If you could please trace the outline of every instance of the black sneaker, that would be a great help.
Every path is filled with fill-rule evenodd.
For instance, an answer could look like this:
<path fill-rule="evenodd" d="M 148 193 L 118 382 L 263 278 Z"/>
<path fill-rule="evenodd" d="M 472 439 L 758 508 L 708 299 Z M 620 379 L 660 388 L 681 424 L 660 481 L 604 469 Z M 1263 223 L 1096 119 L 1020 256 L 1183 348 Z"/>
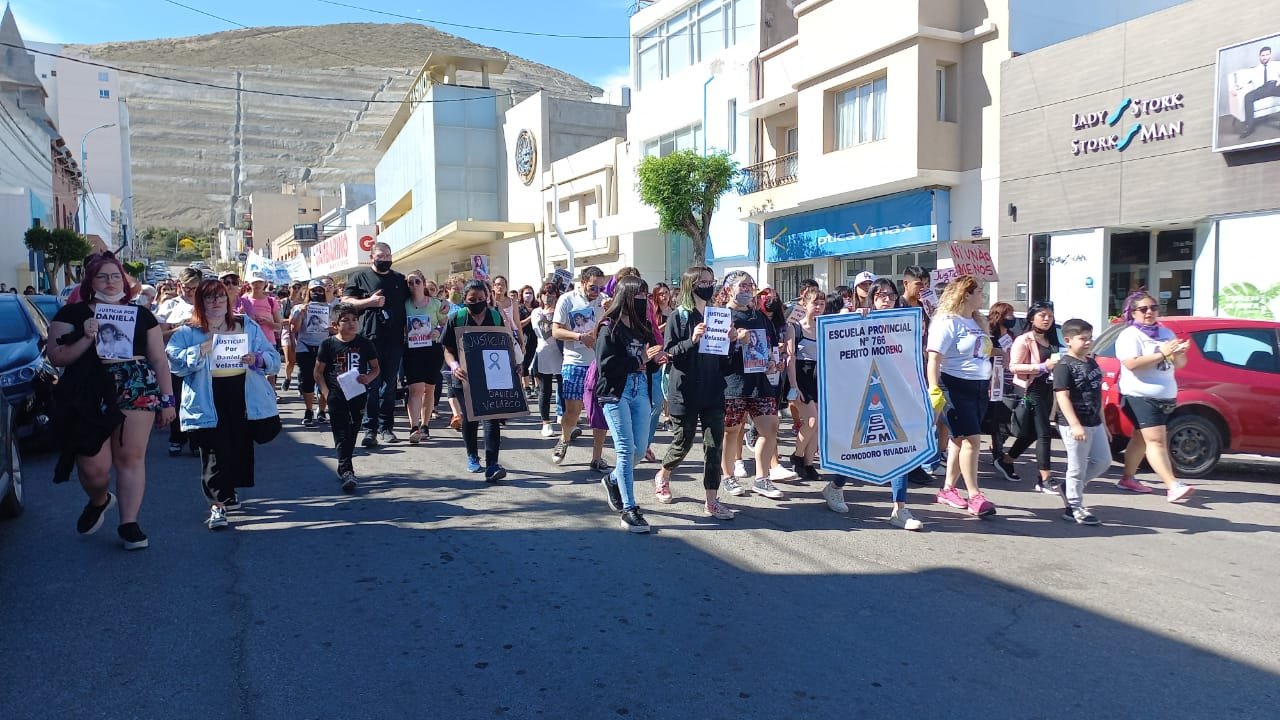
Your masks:
<path fill-rule="evenodd" d="M 609 472 L 613 468 L 602 458 L 595 458 L 589 464 L 589 470 L 602 473 Z"/>
<path fill-rule="evenodd" d="M 917 466 L 907 473 L 907 480 L 909 484 L 920 487 L 933 485 L 934 480 L 933 476 L 927 471 L 923 467 Z"/>
<path fill-rule="evenodd" d="M 629 532 L 640 534 L 647 533 L 651 530 L 649 525 L 642 515 L 638 507 L 621 512 L 620 516 L 621 526 Z"/>
<path fill-rule="evenodd" d="M 1062 516 L 1063 520 L 1084 525 L 1100 525 L 1099 521 L 1087 508 L 1081 507 L 1071 508 L 1069 507 L 1064 509 Z"/>
<path fill-rule="evenodd" d="M 316 423 L 313 411 L 308 410 L 304 412 L 304 417 L 302 423 L 304 427 L 315 427 Z"/>
<path fill-rule="evenodd" d="M 149 541 L 147 537 L 136 522 L 121 524 L 116 531 L 123 542 L 123 546 L 125 550 L 138 550 L 147 548 L 149 545 Z"/>
<path fill-rule="evenodd" d="M 748 425 L 743 434 L 743 438 L 744 446 L 748 448 L 753 448 L 758 438 L 758 433 L 754 425 Z"/>
<path fill-rule="evenodd" d="M 499 464 L 490 465 L 486 470 L 485 477 L 486 482 L 491 483 L 496 483 L 503 479 L 507 476 L 507 471 Z"/>
<path fill-rule="evenodd" d="M 231 498 L 222 504 L 224 508 L 227 512 L 233 511 L 237 511 L 241 509 L 241 503 L 237 495 L 233 494 Z"/>
<path fill-rule="evenodd" d="M 606 496 L 607 502 L 611 510 L 615 512 L 622 512 L 622 501 L 619 488 L 612 479 L 610 474 L 606 474 L 602 476 L 601 481 L 606 491 Z"/>
<path fill-rule="evenodd" d="M 320 410 L 317 414 L 316 418 L 317 422 L 323 424 L 327 424 L 329 421 L 328 415 L 326 410 Z"/>
<path fill-rule="evenodd" d="M 553 449 L 552 456 L 552 463 L 558 465 L 563 462 L 567 449 L 567 444 L 563 441 L 558 441 Z"/>
<path fill-rule="evenodd" d="M 570 438 L 571 442 L 581 437 L 583 433 L 582 429 L 580 427 L 576 427 L 571 431 Z"/>
<path fill-rule="evenodd" d="M 993 465 L 996 471 L 1005 481 L 1012 482 L 1020 482 L 1020 478 L 1012 461 L 1007 456 L 1004 456 L 994 461 Z"/>
<path fill-rule="evenodd" d="M 116 503 L 116 496 L 109 492 L 107 501 L 100 506 L 94 506 L 91 501 L 87 503 L 77 521 L 76 529 L 79 534 L 86 535 L 95 533 L 102 526 L 104 513 Z"/>
<path fill-rule="evenodd" d="M 362 443 L 363 447 L 368 448 L 373 448 L 378 446 L 378 440 L 377 433 L 372 430 L 368 430 L 365 434 Z"/>
<path fill-rule="evenodd" d="M 356 491 L 358 486 L 358 482 L 356 477 L 352 471 L 346 471 L 340 476 L 341 482 L 341 492 L 348 494 L 354 494 Z"/>
<path fill-rule="evenodd" d="M 283 383 L 282 390 L 286 392 L 290 390 L 292 378 L 286 378 Z"/>

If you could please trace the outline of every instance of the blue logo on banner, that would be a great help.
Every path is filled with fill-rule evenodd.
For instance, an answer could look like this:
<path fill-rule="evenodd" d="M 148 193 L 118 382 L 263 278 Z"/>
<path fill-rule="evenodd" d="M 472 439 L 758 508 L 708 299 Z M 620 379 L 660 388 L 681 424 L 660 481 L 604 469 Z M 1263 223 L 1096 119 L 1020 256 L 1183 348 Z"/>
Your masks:
<path fill-rule="evenodd" d="M 857 423 L 852 443 L 852 447 L 866 447 L 878 445 L 897 443 L 905 438 L 905 434 L 897 418 L 883 383 L 876 363 L 872 361 L 868 381 L 864 395 L 864 404 Z"/>

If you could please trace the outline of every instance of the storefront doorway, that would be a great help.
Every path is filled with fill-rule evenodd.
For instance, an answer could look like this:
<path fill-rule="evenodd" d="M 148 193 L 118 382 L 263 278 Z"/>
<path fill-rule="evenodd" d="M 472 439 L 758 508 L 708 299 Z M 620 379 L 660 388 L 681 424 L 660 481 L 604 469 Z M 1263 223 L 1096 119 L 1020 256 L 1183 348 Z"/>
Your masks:
<path fill-rule="evenodd" d="M 1159 302 L 1163 316 L 1192 314 L 1193 271 L 1195 254 L 1195 232 L 1191 228 L 1159 231 L 1115 232 L 1110 236 L 1108 314 L 1113 317 L 1120 315 L 1126 296 L 1140 288 L 1146 288 Z"/>

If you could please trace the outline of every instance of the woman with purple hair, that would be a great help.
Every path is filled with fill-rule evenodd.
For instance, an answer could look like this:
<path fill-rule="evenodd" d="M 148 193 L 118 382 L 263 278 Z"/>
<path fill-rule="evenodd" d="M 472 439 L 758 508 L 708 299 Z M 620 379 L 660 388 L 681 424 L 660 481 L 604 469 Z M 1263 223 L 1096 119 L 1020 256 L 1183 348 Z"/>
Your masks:
<path fill-rule="evenodd" d="M 1129 326 L 1119 334 L 1115 343 L 1116 356 L 1121 364 L 1118 384 L 1122 399 L 1121 407 L 1135 429 L 1125 452 L 1124 471 L 1118 487 L 1135 493 L 1149 493 L 1153 491 L 1134 477 L 1143 456 L 1166 487 L 1167 501 L 1176 502 L 1189 496 L 1195 488 L 1176 480 L 1167 444 L 1167 423 L 1176 407 L 1177 391 L 1175 371 L 1186 365 L 1189 340 L 1179 340 L 1171 330 L 1159 324 L 1160 303 L 1143 288 L 1126 298 L 1122 316 Z"/>

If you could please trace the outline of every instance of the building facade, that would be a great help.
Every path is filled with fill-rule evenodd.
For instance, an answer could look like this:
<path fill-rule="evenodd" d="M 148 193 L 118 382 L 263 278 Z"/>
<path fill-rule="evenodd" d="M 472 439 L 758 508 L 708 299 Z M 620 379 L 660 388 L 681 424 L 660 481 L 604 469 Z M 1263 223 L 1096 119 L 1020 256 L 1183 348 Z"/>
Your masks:
<path fill-rule="evenodd" d="M 1165 315 L 1223 315 L 1280 319 L 1280 256 L 1272 241 L 1280 232 L 1280 195 L 1274 188 L 1280 173 L 1280 100 L 1248 94 L 1267 73 L 1280 77 L 1280 71 L 1261 68 L 1271 46 L 1280 52 L 1280 1 L 1244 4 L 1222 0 L 1197 0 L 1008 60 L 1003 68 L 1003 139 L 999 254 L 1001 279 L 1015 284 L 1017 300 L 1053 299 L 1059 318 L 1077 316 L 1099 324 L 1117 315 L 1130 291 L 1143 286 L 1158 298 Z M 1246 133 L 1244 104 L 1248 98 L 1255 127 Z"/>

